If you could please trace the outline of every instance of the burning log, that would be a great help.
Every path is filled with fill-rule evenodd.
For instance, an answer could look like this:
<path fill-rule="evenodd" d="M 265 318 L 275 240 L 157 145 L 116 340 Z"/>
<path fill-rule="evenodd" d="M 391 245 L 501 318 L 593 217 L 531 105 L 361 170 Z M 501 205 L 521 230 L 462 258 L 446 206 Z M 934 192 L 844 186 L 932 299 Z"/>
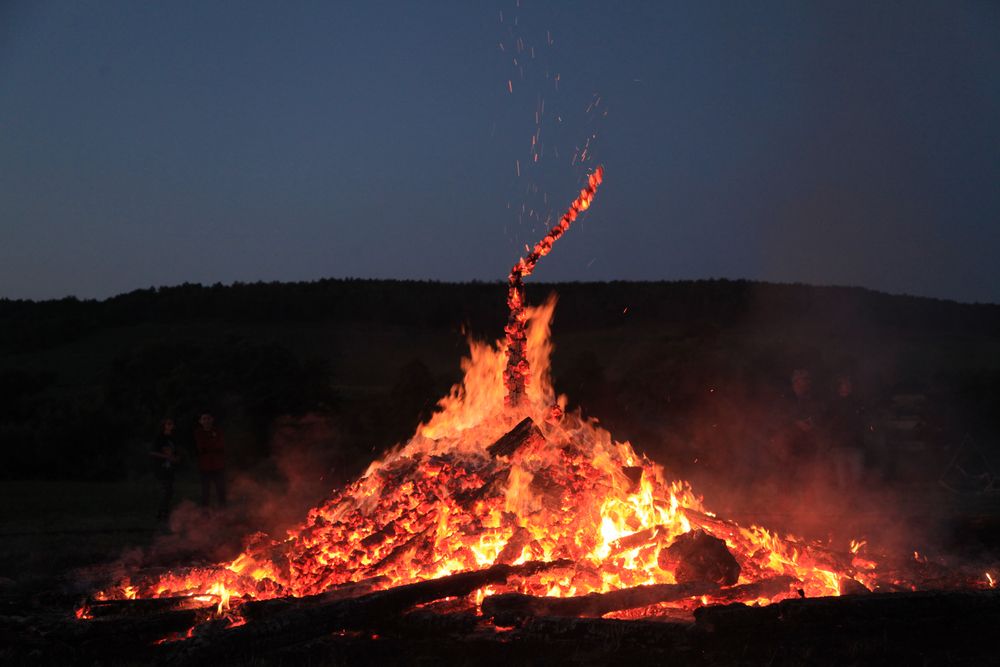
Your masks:
<path fill-rule="evenodd" d="M 0 616 L 0 644 L 5 647 L 0 652 L 7 664 L 22 664 L 12 657 L 25 648 L 57 653 L 59 658 L 50 664 L 76 664 L 132 662 L 140 664 L 148 663 L 154 643 L 169 635 L 188 631 L 194 626 L 211 618 L 217 607 L 213 605 L 204 608 L 153 610 L 148 604 L 141 613 L 126 613 L 90 619 L 65 618 L 65 616 L 21 619 Z M 31 663 L 46 664 L 48 660 L 38 661 L 32 657 Z M 87 655 L 94 656 L 93 660 L 81 659 Z"/>
<path fill-rule="evenodd" d="M 743 541 L 744 538 L 741 531 L 741 527 L 736 523 L 717 518 L 687 507 L 684 507 L 680 509 L 692 525 L 697 527 L 716 536 L 736 541 Z"/>
<path fill-rule="evenodd" d="M 219 603 L 217 596 L 207 595 L 192 595 L 188 596 L 177 596 L 158 598 L 111 600 L 87 600 L 84 608 L 88 616 L 98 618 L 107 616 L 140 615 L 154 614 L 160 612 L 164 612 L 202 608 L 211 608 Z"/>
<path fill-rule="evenodd" d="M 732 585 L 736 583 L 741 571 L 740 565 L 729 551 L 724 541 L 708 534 L 701 530 L 695 530 L 681 535 L 668 547 L 661 550 L 658 556 L 658 564 L 662 569 L 674 572 L 675 579 L 679 582 L 711 581 L 723 585 Z"/>
<path fill-rule="evenodd" d="M 529 616 L 556 616 L 597 617 L 612 612 L 714 593 L 720 586 L 714 582 L 701 581 L 675 584 L 660 584 L 641 586 L 603 593 L 593 593 L 582 596 L 564 598 L 526 595 L 518 593 L 507 593 L 490 596 L 484 599 L 481 606 L 483 615 L 494 620 L 497 625 L 504 626 L 516 625 Z"/>
<path fill-rule="evenodd" d="M 518 526 L 508 540 L 504 547 L 495 559 L 495 564 L 509 564 L 518 558 L 531 539 L 531 534 L 524 526 Z"/>
<path fill-rule="evenodd" d="M 417 533 L 407 540 L 394 548 L 391 552 L 378 562 L 369 567 L 368 572 L 374 573 L 399 561 L 408 553 L 418 548 L 421 542 L 436 530 L 436 525 L 432 525 Z"/>
<path fill-rule="evenodd" d="M 723 588 L 709 596 L 714 603 L 742 600 L 757 600 L 763 598 L 771 599 L 783 593 L 789 593 L 802 583 L 794 577 L 785 575 L 780 575 L 755 582 Z"/>
<path fill-rule="evenodd" d="M 797 552 L 799 558 L 804 556 L 813 563 L 834 572 L 840 572 L 853 575 L 859 571 L 855 564 L 855 559 L 852 554 L 838 552 L 820 545 L 799 542 L 786 538 L 783 543 L 792 551 Z M 713 517 L 693 509 L 685 507 L 682 511 L 691 524 L 717 537 L 721 537 L 737 545 L 746 552 L 752 552 L 752 538 L 750 532 L 733 522 Z"/>
<path fill-rule="evenodd" d="M 490 584 L 504 584 L 512 576 L 528 577 L 547 570 L 571 566 L 571 561 L 530 562 L 515 566 L 499 564 L 483 570 L 466 572 L 400 586 L 352 598 L 312 604 L 296 605 L 265 619 L 228 629 L 199 647 L 184 647 L 193 651 L 182 657 L 186 660 L 210 660 L 214 657 L 225 657 L 230 660 L 234 655 L 266 651 L 306 641 L 340 630 L 376 630 L 385 625 L 394 625 L 401 614 L 417 605 L 449 597 L 462 597 Z"/>
<path fill-rule="evenodd" d="M 616 540 L 609 545 L 610 549 L 609 555 L 613 556 L 636 548 L 655 543 L 667 527 L 660 525 L 633 533 L 622 537 Z"/>
<path fill-rule="evenodd" d="M 336 625 L 340 628 L 367 628 L 373 619 L 400 613 L 416 605 L 444 598 L 465 596 L 486 585 L 506 583 L 511 576 L 528 577 L 547 570 L 571 566 L 573 562 L 566 560 L 544 562 L 530 562 L 515 566 L 499 564 L 483 570 L 465 572 L 397 587 L 372 593 L 361 597 L 319 605 L 317 609 L 319 615 L 334 620 L 340 618 L 345 625 Z"/>
<path fill-rule="evenodd" d="M 566 232 L 578 215 L 589 207 L 603 178 L 603 168 L 599 165 L 589 177 L 587 186 L 571 204 L 560 220 L 534 247 L 530 253 L 521 259 L 511 270 L 508 280 L 508 305 L 510 312 L 505 331 L 508 346 L 507 350 L 508 360 L 504 375 L 504 383 L 508 393 L 506 398 L 508 406 L 517 406 L 525 393 L 530 374 L 526 352 L 527 348 L 525 301 L 523 279 L 531 275 L 539 259 L 550 252 L 554 243 Z"/>
<path fill-rule="evenodd" d="M 671 618 L 689 622 L 692 608 L 702 608 L 706 605 L 718 606 L 734 601 L 782 599 L 779 596 L 798 597 L 797 590 L 801 583 L 798 579 L 784 574 L 755 582 L 722 588 L 697 598 L 689 598 L 676 601 L 673 605 L 666 607 L 656 603 L 641 607 L 636 607 L 607 614 L 603 617 L 624 620 L 648 619 L 655 618 L 660 619 Z"/>
<path fill-rule="evenodd" d="M 510 431 L 487 448 L 488 453 L 494 457 L 504 456 L 509 457 L 524 445 L 537 445 L 545 442 L 544 436 L 530 417 L 526 417 Z"/>
<path fill-rule="evenodd" d="M 640 487 L 644 469 L 640 466 L 623 466 L 622 471 L 628 479 L 630 483 L 629 492 L 636 492 Z"/>
<path fill-rule="evenodd" d="M 247 620 L 252 620 L 270 617 L 290 609 L 323 604 L 359 597 L 385 587 L 390 581 L 388 577 L 380 576 L 357 582 L 353 582 L 339 586 L 320 594 L 298 598 L 277 598 L 266 600 L 244 602 L 239 609 L 240 615 Z"/>
<path fill-rule="evenodd" d="M 528 417 L 521 421 L 510 431 L 500 438 L 487 448 L 487 452 L 494 457 L 501 456 L 508 457 L 527 444 L 536 445 L 546 442 L 544 436 L 534 423 L 532 419 Z M 508 478 L 510 470 L 505 467 L 486 475 L 484 482 L 479 488 L 458 495 L 455 499 L 458 504 L 466 509 L 471 509 L 477 501 L 496 494 L 501 493 L 501 488 Z"/>

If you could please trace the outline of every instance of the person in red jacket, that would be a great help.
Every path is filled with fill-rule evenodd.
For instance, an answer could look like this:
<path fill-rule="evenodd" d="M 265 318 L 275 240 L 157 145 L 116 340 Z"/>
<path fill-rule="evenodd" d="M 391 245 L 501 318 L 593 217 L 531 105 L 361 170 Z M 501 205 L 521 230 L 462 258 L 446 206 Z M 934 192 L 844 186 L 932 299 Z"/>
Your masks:
<path fill-rule="evenodd" d="M 222 432 L 214 426 L 214 417 L 209 412 L 201 414 L 194 432 L 194 439 L 196 447 L 202 488 L 202 506 L 209 507 L 211 487 L 215 487 L 218 504 L 224 508 L 226 504 L 225 463 L 225 444 Z"/>

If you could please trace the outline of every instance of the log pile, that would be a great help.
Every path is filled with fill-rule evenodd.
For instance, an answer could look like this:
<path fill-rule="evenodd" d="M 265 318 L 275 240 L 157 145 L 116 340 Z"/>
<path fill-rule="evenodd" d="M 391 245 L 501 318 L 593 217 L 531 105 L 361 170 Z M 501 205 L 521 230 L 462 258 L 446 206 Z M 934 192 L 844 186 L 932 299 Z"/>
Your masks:
<path fill-rule="evenodd" d="M 611 545 L 612 553 L 656 547 L 660 566 L 675 572 L 677 583 L 646 585 L 564 598 L 492 591 L 540 573 L 580 572 L 581 565 L 569 560 L 516 562 L 531 537 L 526 528 L 515 529 L 491 567 L 388 588 L 388 579 L 378 576 L 333 587 L 317 596 L 232 600 L 230 610 L 220 609 L 220 600 L 206 595 L 127 600 L 90 600 L 75 613 L 63 608 L 20 613 L 17 604 L 4 605 L 0 614 L 0 665 L 29 661 L 47 664 L 299 664 L 303 663 L 464 664 L 651 662 L 655 661 L 701 664 L 778 664 L 912 661 L 917 649 L 943 661 L 980 663 L 1000 616 L 1000 591 L 974 591 L 938 593 L 871 594 L 860 584 L 842 591 L 864 593 L 836 598 L 797 599 L 801 582 L 790 576 L 753 576 L 749 584 L 724 540 L 744 540 L 740 526 L 687 508 L 683 510 L 694 529 L 666 543 L 664 526 L 654 526 L 623 537 Z M 486 449 L 494 460 L 515 458 L 523 448 L 544 445 L 544 435 L 529 418 Z M 483 485 L 463 500 L 470 504 L 506 481 L 504 465 L 484 468 Z M 850 556 L 802 545 L 842 571 L 850 566 Z M 384 558 L 407 559 L 424 534 L 420 532 Z M 391 523 L 366 538 L 373 546 L 396 531 Z M 632 487 L 641 484 L 642 468 L 622 470 Z M 737 601 L 787 598 L 766 607 L 750 606 Z"/>
<path fill-rule="evenodd" d="M 484 570 L 365 594 L 356 586 L 343 589 L 338 594 L 282 601 L 284 608 L 260 604 L 246 624 L 233 627 L 230 619 L 220 618 L 201 624 L 189 637 L 157 643 L 163 634 L 180 633 L 213 609 L 160 609 L 124 603 L 94 619 L 77 619 L 69 612 L 0 617 L 0 660 L 5 664 L 256 664 L 480 664 L 606 664 L 610 661 L 675 662 L 682 664 L 891 664 L 913 663 L 990 664 L 995 661 L 994 630 L 1000 622 L 1000 590 L 876 594 L 810 599 L 790 599 L 761 608 L 738 603 L 699 607 L 686 622 L 601 619 L 602 611 L 711 590 L 714 599 L 724 599 L 723 588 L 714 583 L 682 584 L 669 588 L 650 587 L 563 599 L 513 597 L 506 594 L 485 597 L 482 616 L 464 595 L 487 582 L 496 583 L 525 573 L 525 566 L 495 566 Z M 795 585 L 793 581 L 783 577 L 730 588 L 733 597 Z M 533 563 L 526 569 L 556 567 L 560 564 Z M 499 623 L 504 613 L 511 614 L 508 627 Z"/>

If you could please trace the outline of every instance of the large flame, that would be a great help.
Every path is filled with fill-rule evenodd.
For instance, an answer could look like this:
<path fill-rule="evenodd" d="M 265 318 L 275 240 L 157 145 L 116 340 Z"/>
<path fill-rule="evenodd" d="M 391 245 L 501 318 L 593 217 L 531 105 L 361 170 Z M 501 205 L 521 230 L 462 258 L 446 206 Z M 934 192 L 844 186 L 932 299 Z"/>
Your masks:
<path fill-rule="evenodd" d="M 517 406 L 505 402 L 506 340 L 491 344 L 471 341 L 471 355 L 463 360 L 464 380 L 439 402 L 439 411 L 407 441 L 373 464 L 360 479 L 333 494 L 281 540 L 258 535 L 238 558 L 229 563 L 123 582 L 105 595 L 119 598 L 126 590 L 140 597 L 206 594 L 258 598 L 315 594 L 344 583 L 375 579 L 376 586 L 387 587 L 485 567 L 498 562 L 515 564 L 530 560 L 572 559 L 575 566 L 525 577 L 493 590 L 514 590 L 539 595 L 568 596 L 646 584 L 675 582 L 675 571 L 657 555 L 679 535 L 697 527 L 723 540 L 741 566 L 740 584 L 790 574 L 807 596 L 837 595 L 845 578 L 870 585 L 874 564 L 855 552 L 844 559 L 756 527 L 744 528 L 714 517 L 684 481 L 671 481 L 662 468 L 636 453 L 629 442 L 616 442 L 609 432 L 577 412 L 564 413 L 565 397 L 556 397 L 549 379 L 549 327 L 555 305 L 555 297 L 540 307 L 526 307 L 526 355 L 535 377 Z M 512 453 L 492 456 L 487 448 L 528 416 L 539 429 Z"/>

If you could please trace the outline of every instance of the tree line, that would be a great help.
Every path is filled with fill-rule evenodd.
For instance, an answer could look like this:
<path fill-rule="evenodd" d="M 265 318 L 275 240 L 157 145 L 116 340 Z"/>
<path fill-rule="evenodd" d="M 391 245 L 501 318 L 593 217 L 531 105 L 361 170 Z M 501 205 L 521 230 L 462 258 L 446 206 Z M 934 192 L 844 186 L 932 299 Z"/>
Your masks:
<path fill-rule="evenodd" d="M 212 409 L 238 430 L 245 464 L 267 459 L 274 420 L 287 415 L 323 414 L 338 426 L 338 459 L 357 470 L 382 449 L 409 435 L 451 383 L 457 381 L 463 331 L 490 340 L 500 337 L 506 316 L 504 284 L 360 280 L 324 280 L 302 283 L 266 283 L 201 286 L 193 284 L 138 290 L 103 300 L 60 299 L 48 301 L 0 300 L 0 438 L 6 454 L 5 478 L 118 478 L 135 472 L 142 441 L 168 413 L 183 424 L 201 410 Z M 682 282 L 529 284 L 528 301 L 539 303 L 551 290 L 560 294 L 555 323 L 554 382 L 576 403 L 616 427 L 621 437 L 650 435 L 647 423 L 658 420 L 679 433 L 696 433 L 695 418 L 704 419 L 707 405 L 721 395 L 781 393 L 790 368 L 807 365 L 831 374 L 847 368 L 881 391 L 920 391 L 935 397 L 956 424 L 987 433 L 998 426 L 992 407 L 1000 396 L 1000 306 L 888 295 L 861 289 L 711 280 Z M 370 380 L 351 369 L 372 367 Z"/>

